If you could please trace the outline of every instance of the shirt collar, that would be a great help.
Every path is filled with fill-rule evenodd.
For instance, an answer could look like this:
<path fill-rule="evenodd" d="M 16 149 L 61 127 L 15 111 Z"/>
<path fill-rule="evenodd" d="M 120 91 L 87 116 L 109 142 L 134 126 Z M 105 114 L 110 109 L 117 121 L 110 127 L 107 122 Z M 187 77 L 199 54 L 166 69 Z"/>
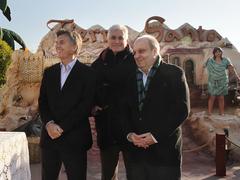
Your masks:
<path fill-rule="evenodd" d="M 156 69 L 160 66 L 161 62 L 161 60 L 162 60 L 160 56 L 157 56 L 156 60 L 153 65 L 149 68 L 147 74 L 145 75 L 149 75 L 148 74 L 152 68 Z M 144 72 L 143 72 L 139 67 L 138 70 L 144 74 L 146 73 Z"/>
<path fill-rule="evenodd" d="M 75 64 L 77 60 L 75 59 L 74 58 L 71 62 L 66 65 L 64 65 L 61 61 L 60 65 L 61 69 L 64 68 L 66 68 L 64 69 L 68 71 L 72 69 Z"/>
<path fill-rule="evenodd" d="M 128 52 L 132 52 L 132 50 L 128 44 L 123 50 L 118 52 L 114 55 L 113 51 L 108 47 L 107 49 L 109 53 L 113 54 L 112 55 L 120 57 L 120 58 L 126 56 L 127 53 L 128 55 Z"/>

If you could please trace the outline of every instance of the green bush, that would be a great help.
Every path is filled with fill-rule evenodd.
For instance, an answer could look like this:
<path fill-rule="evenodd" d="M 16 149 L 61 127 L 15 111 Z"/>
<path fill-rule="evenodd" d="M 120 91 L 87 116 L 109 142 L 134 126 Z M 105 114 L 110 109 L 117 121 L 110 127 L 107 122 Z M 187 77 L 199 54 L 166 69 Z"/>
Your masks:
<path fill-rule="evenodd" d="M 1 40 L 0 41 L 0 86 L 2 86 L 6 81 L 5 77 L 6 71 L 10 63 L 11 59 L 12 50 L 11 48 L 5 41 Z"/>

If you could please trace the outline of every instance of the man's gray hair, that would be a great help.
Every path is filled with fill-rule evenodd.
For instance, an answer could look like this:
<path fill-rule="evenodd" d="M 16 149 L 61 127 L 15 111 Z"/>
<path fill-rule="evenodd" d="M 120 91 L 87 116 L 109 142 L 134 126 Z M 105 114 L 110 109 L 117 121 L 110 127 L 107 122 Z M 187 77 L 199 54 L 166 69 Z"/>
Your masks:
<path fill-rule="evenodd" d="M 127 40 L 128 38 L 128 31 L 127 27 L 123 25 L 115 24 L 116 25 L 112 25 L 108 30 L 107 37 L 109 39 L 111 34 L 113 34 L 111 33 L 117 30 L 119 30 L 123 32 L 123 38 Z"/>
<path fill-rule="evenodd" d="M 135 41 L 142 39 L 146 39 L 148 42 L 151 49 L 157 49 L 157 54 L 160 55 L 160 48 L 159 43 L 155 37 L 151 35 L 145 34 L 147 35 L 143 35 L 136 39 Z"/>

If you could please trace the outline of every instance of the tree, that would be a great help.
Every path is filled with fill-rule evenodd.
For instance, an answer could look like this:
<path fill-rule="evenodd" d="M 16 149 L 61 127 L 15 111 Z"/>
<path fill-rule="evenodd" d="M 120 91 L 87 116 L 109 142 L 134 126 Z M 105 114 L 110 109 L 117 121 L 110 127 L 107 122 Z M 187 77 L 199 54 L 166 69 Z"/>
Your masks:
<path fill-rule="evenodd" d="M 14 50 L 15 48 L 15 44 L 14 40 L 15 41 L 24 49 L 26 48 L 26 46 L 24 42 L 20 36 L 16 33 L 13 31 L 3 28 L 0 27 L 0 39 L 1 39 L 7 42 L 10 47 Z M 8 20 L 9 21 L 11 21 L 11 12 L 9 6 L 7 4 L 7 0 L 0 0 L 0 8 L 3 14 Z"/>

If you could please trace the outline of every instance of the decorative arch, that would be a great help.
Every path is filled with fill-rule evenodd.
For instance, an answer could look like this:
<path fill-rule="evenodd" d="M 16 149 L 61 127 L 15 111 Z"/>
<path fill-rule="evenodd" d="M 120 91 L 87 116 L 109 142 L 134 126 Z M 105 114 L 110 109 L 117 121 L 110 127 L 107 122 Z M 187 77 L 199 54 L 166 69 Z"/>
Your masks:
<path fill-rule="evenodd" d="M 174 65 L 180 66 L 180 58 L 177 56 L 173 56 L 175 57 L 172 57 L 170 63 L 172 64 L 176 64 Z"/>

